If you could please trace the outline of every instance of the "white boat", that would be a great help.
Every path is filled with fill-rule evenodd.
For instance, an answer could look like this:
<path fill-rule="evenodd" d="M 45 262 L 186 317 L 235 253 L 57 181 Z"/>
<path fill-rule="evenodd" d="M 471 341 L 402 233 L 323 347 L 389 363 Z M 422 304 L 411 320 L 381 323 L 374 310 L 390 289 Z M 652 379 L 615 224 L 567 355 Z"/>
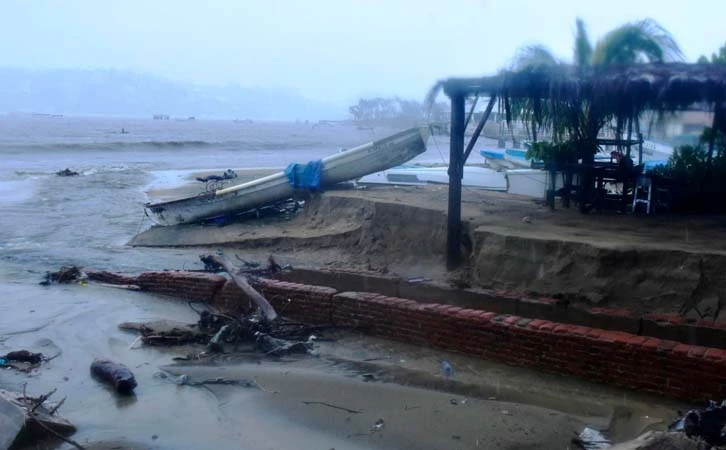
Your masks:
<path fill-rule="evenodd" d="M 397 167 L 368 175 L 361 178 L 356 182 L 360 184 L 414 185 L 434 184 L 449 184 L 448 167 L 426 167 L 413 165 Z M 496 191 L 507 191 L 507 185 L 504 173 L 490 169 L 472 166 L 465 166 L 462 181 L 462 185 L 464 186 Z"/>
<path fill-rule="evenodd" d="M 166 226 L 203 221 L 247 211 L 287 199 L 294 195 L 295 190 L 284 171 L 249 182 L 218 190 L 212 193 L 165 202 L 144 204 L 145 211 L 157 224 Z M 320 175 L 320 183 L 322 187 L 328 187 L 337 183 L 356 179 L 365 175 L 398 166 L 410 160 L 425 151 L 428 138 L 428 127 L 410 129 L 400 133 L 341 152 L 323 159 Z"/>
<path fill-rule="evenodd" d="M 515 169 L 506 171 L 506 176 L 508 187 L 507 192 L 511 194 L 526 196 L 541 199 L 546 198 L 546 192 L 550 185 L 549 179 L 550 175 L 549 171 L 537 169 Z M 557 172 L 555 178 L 555 189 L 559 189 L 564 186 L 562 174 Z"/>
<path fill-rule="evenodd" d="M 486 164 L 491 167 L 501 169 L 524 168 L 530 168 L 532 165 L 532 160 L 527 158 L 526 155 L 527 150 L 517 149 L 499 149 L 485 148 L 480 150 L 480 154 L 486 159 Z"/>

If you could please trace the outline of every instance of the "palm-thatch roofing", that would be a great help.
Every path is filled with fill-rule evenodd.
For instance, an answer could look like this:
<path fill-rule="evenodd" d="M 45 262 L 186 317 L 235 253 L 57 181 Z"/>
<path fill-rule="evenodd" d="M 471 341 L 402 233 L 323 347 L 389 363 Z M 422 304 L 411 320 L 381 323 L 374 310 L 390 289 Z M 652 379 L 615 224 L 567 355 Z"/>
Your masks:
<path fill-rule="evenodd" d="M 719 108 L 726 105 L 726 66 L 705 64 L 662 63 L 658 64 L 640 64 L 628 66 L 602 66 L 583 69 L 568 65 L 530 67 L 517 72 L 502 72 L 495 76 L 479 78 L 452 78 L 444 80 L 437 84 L 429 95 L 434 95 L 441 87 L 448 96 L 493 95 L 503 99 L 527 99 L 560 102 L 584 101 L 597 108 L 601 114 L 623 117 L 637 115 L 644 110 L 669 111 L 684 109 L 695 104 L 704 104 L 711 108 Z"/>

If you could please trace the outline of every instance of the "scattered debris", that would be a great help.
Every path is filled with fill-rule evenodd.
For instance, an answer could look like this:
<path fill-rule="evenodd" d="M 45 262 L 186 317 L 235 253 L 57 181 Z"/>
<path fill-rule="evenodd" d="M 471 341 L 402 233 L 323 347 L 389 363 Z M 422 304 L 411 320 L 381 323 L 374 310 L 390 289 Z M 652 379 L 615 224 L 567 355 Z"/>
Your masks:
<path fill-rule="evenodd" d="M 0 367 L 5 367 L 10 368 L 24 372 L 29 372 L 39 366 L 41 362 L 45 360 L 45 359 L 42 353 L 34 353 L 27 350 L 11 351 L 5 355 L 0 356 Z"/>
<path fill-rule="evenodd" d="M 682 415 L 669 426 L 668 430 L 684 433 L 688 438 L 701 438 L 708 444 L 712 446 L 717 446 L 726 445 L 726 400 L 719 403 L 710 400 L 707 406 L 703 408 L 691 410 Z"/>
<path fill-rule="evenodd" d="M 205 183 L 212 181 L 220 181 L 233 179 L 238 177 L 236 172 L 228 168 L 222 175 L 211 175 L 204 177 L 196 177 L 196 180 Z"/>
<path fill-rule="evenodd" d="M 222 351 L 222 339 L 228 336 L 231 329 L 229 325 L 223 325 L 211 339 L 207 345 L 208 350 L 214 353 L 218 353 Z"/>
<path fill-rule="evenodd" d="M 223 256 L 217 255 L 208 255 L 208 258 L 220 265 L 247 296 L 251 301 L 255 303 L 262 312 L 264 320 L 271 322 L 275 321 L 278 315 L 270 303 L 248 283 L 247 279 L 243 271 L 236 267 L 227 259 Z"/>
<path fill-rule="evenodd" d="M 706 450 L 706 445 L 703 441 L 699 441 L 689 438 L 682 433 L 670 432 L 650 431 L 633 440 L 614 445 L 610 450 Z"/>
<path fill-rule="evenodd" d="M 290 341 L 273 337 L 269 335 L 258 333 L 256 341 L 258 348 L 266 354 L 278 356 L 285 354 L 296 353 L 307 353 L 313 350 L 313 342 L 312 338 L 307 341 Z"/>
<path fill-rule="evenodd" d="M 367 374 L 362 374 L 363 381 L 366 382 L 372 382 L 377 381 L 377 377 L 375 374 L 369 373 L 365 373 Z"/>
<path fill-rule="evenodd" d="M 45 279 L 39 283 L 42 285 L 49 285 L 53 283 L 66 284 L 77 282 L 85 281 L 89 278 L 78 266 L 63 266 L 58 272 L 46 272 Z"/>
<path fill-rule="evenodd" d="M 584 450 L 603 450 L 610 449 L 612 445 L 611 441 L 606 438 L 600 431 L 586 426 L 581 433 L 577 437 L 572 439 L 572 444 L 578 448 Z"/>
<path fill-rule="evenodd" d="M 64 177 L 79 176 L 79 172 L 67 168 L 56 172 L 57 177 L 58 176 Z"/>
<path fill-rule="evenodd" d="M 363 412 L 359 410 L 355 410 L 339 406 L 325 402 L 319 401 L 302 401 L 303 404 L 308 405 L 319 405 L 324 406 L 335 409 L 341 410 L 347 412 L 351 414 L 359 414 Z"/>
<path fill-rule="evenodd" d="M 218 385 L 228 385 L 246 387 L 248 388 L 257 387 L 256 383 L 246 380 L 238 380 L 221 378 L 207 379 L 200 381 L 193 381 L 187 374 L 175 375 L 169 373 L 163 370 L 154 373 L 154 377 L 162 379 L 166 379 L 171 381 L 178 385 L 193 386 Z"/>
<path fill-rule="evenodd" d="M 425 277 L 410 277 L 412 278 L 408 278 L 407 281 L 410 284 L 415 284 L 420 283 L 433 281 L 429 278 Z"/>
<path fill-rule="evenodd" d="M 454 373 L 454 371 L 453 367 L 450 362 L 449 362 L 445 360 L 441 362 L 440 367 L 443 375 L 448 378 L 453 377 Z"/>
<path fill-rule="evenodd" d="M 137 285 L 133 284 L 117 284 L 101 283 L 97 283 L 97 285 L 111 288 L 136 291 L 141 291 L 141 287 Z"/>
<path fill-rule="evenodd" d="M 43 439 L 49 434 L 79 448 L 84 449 L 79 444 L 65 437 L 75 432 L 75 427 L 64 418 L 55 414 L 65 399 L 55 404 L 47 403 L 48 399 L 52 396 L 55 390 L 37 397 L 28 396 L 24 393 L 18 393 L 0 389 L 0 449 L 7 449 L 11 444 Z"/>
<path fill-rule="evenodd" d="M 40 353 L 33 353 L 29 351 L 25 350 L 11 351 L 2 357 L 8 361 L 26 362 L 32 364 L 39 364 L 43 359 L 43 355 Z"/>
<path fill-rule="evenodd" d="M 126 330 L 133 330 L 139 332 L 141 341 L 146 345 L 157 346 L 182 345 L 192 343 L 196 343 L 203 344 L 208 342 L 210 338 L 210 332 L 200 330 L 199 324 L 190 324 L 167 320 L 152 321 L 140 323 L 132 322 L 125 322 L 120 324 L 119 328 Z M 135 341 L 131 347 L 135 346 Z"/>
<path fill-rule="evenodd" d="M 121 394 L 131 394 L 136 387 L 137 383 L 133 374 L 126 366 L 109 360 L 96 358 L 91 365 L 91 373 L 103 381 L 112 384 L 115 390 Z"/>

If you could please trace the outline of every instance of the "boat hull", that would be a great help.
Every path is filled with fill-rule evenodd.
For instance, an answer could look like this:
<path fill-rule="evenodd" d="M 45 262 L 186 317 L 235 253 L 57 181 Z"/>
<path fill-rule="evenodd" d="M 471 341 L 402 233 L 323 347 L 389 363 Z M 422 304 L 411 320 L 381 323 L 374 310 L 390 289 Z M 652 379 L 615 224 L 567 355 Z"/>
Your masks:
<path fill-rule="evenodd" d="M 357 181 L 361 184 L 410 185 L 441 184 L 449 184 L 449 178 L 446 167 L 398 167 L 367 175 Z M 507 186 L 504 174 L 487 168 L 465 166 L 463 173 L 462 182 L 463 186 L 496 191 L 507 191 Z"/>
<path fill-rule="evenodd" d="M 213 193 L 160 203 L 148 203 L 144 206 L 146 212 L 157 224 L 167 226 L 199 222 L 250 210 L 292 197 L 295 192 L 283 171 L 246 183 L 219 190 Z M 426 150 L 427 128 L 413 128 L 379 140 L 332 155 L 322 160 L 321 185 L 326 187 L 403 164 Z"/>

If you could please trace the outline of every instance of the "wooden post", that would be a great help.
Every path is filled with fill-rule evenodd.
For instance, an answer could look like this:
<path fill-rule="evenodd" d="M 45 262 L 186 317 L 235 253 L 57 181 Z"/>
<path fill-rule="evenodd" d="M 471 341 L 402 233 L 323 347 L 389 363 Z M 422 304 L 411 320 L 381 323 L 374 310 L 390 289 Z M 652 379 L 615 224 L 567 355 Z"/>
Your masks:
<path fill-rule="evenodd" d="M 465 110 L 465 95 L 460 92 L 448 93 L 451 100 L 451 134 L 450 138 L 449 181 L 448 216 L 447 241 L 447 269 L 452 270 L 458 267 L 461 262 L 461 195 L 462 189 L 461 185 L 463 173 L 464 140 Z"/>
<path fill-rule="evenodd" d="M 632 136 L 633 128 L 633 119 L 632 114 L 628 121 L 627 140 L 627 149 L 626 156 L 631 157 Z"/>

